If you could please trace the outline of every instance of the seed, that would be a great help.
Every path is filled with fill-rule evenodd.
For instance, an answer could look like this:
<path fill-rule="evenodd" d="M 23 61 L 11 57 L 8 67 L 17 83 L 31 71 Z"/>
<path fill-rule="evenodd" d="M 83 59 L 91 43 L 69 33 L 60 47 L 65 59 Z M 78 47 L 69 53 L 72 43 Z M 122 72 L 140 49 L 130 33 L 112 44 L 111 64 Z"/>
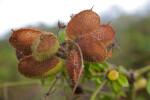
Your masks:
<path fill-rule="evenodd" d="M 56 53 L 59 47 L 59 43 L 57 38 L 56 37 L 53 33 L 46 32 L 42 32 L 44 33 L 40 35 L 34 42 L 32 47 L 34 58 L 38 61 L 42 61 L 47 59 L 51 57 L 49 56 L 52 56 L 52 54 Z"/>

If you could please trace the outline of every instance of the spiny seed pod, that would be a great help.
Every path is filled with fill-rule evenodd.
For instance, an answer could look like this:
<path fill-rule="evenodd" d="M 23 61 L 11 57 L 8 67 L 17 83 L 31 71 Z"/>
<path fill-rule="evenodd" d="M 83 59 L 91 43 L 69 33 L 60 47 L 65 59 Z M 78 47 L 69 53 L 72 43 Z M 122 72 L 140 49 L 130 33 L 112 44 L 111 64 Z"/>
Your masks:
<path fill-rule="evenodd" d="M 105 24 L 100 25 L 99 29 L 95 32 L 93 32 L 95 33 L 91 35 L 101 40 L 105 45 L 106 46 L 110 45 L 112 41 L 112 39 L 113 41 L 115 37 L 115 33 L 113 28 L 109 25 L 111 23 Z"/>
<path fill-rule="evenodd" d="M 87 34 L 91 33 L 95 31 L 99 28 L 100 22 L 100 18 L 97 13 L 96 13 L 91 10 L 86 10 L 82 11 L 71 18 L 71 19 L 67 25 L 66 30 L 66 39 L 69 40 L 73 40 L 77 37 L 82 34 Z"/>
<path fill-rule="evenodd" d="M 38 61 L 42 61 L 47 59 L 50 58 L 51 55 L 57 52 L 58 48 L 59 48 L 59 44 L 58 40 L 54 34 L 52 33 L 47 32 L 43 32 L 34 42 L 32 47 L 34 58 Z"/>
<path fill-rule="evenodd" d="M 70 80 L 71 78 L 76 85 L 76 83 L 77 82 L 79 75 L 81 66 L 82 66 L 81 58 L 79 52 L 77 50 L 73 49 L 74 50 L 71 50 L 68 57 L 66 61 L 66 70 L 68 74 L 68 75 L 70 78 Z"/>
<path fill-rule="evenodd" d="M 107 52 L 104 44 L 98 39 L 94 37 L 89 34 L 87 34 L 80 36 L 76 41 L 77 43 L 80 47 L 83 55 L 83 59 L 86 61 L 90 62 L 94 62 L 96 63 L 104 61 L 106 58 Z"/>
<path fill-rule="evenodd" d="M 18 60 L 19 60 L 24 57 L 27 56 L 31 55 L 31 53 L 21 51 L 17 50 L 16 51 L 16 56 Z"/>
<path fill-rule="evenodd" d="M 111 70 L 108 74 L 108 78 L 113 81 L 114 80 L 118 80 L 116 79 L 120 76 L 119 75 L 118 71 L 114 70 Z"/>
<path fill-rule="evenodd" d="M 21 59 L 18 65 L 18 70 L 20 73 L 21 74 L 26 77 L 31 78 L 42 78 L 52 76 L 59 72 L 62 69 L 63 65 L 63 61 L 59 58 L 57 56 L 53 56 L 50 58 L 42 62 L 39 62 L 34 59 L 33 56 L 28 56 L 23 59 Z"/>
<path fill-rule="evenodd" d="M 31 51 L 31 47 L 33 43 L 33 42 L 42 32 L 40 30 L 29 28 L 20 28 L 22 29 L 14 30 L 13 31 L 13 32 L 9 39 L 10 44 L 15 48 L 20 51 L 31 53 L 32 49 Z"/>

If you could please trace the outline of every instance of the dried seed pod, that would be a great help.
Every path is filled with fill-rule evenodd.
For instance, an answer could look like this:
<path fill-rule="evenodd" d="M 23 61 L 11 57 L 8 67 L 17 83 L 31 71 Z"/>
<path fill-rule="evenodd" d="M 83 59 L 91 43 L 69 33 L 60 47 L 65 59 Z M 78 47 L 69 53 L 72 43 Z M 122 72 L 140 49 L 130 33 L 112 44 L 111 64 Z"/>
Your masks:
<path fill-rule="evenodd" d="M 96 13 L 91 10 L 85 10 L 83 11 L 82 11 L 71 18 L 71 19 L 67 25 L 66 30 L 66 39 L 69 40 L 73 40 L 81 34 L 87 34 L 91 33 L 95 31 L 99 28 L 100 22 L 100 18 L 97 13 Z"/>
<path fill-rule="evenodd" d="M 28 28 L 20 28 L 22 29 L 14 30 L 13 31 L 13 32 L 9 39 L 10 44 L 15 48 L 20 51 L 31 53 L 32 49 L 31 51 L 31 47 L 33 43 L 33 41 L 43 32 L 41 31 L 36 29 Z"/>
<path fill-rule="evenodd" d="M 81 65 L 82 67 L 81 57 L 78 51 L 76 50 L 78 49 L 75 49 L 71 50 L 68 57 L 66 61 L 66 70 L 68 74 L 68 75 L 70 78 L 70 80 L 71 78 L 76 85 L 76 83 L 77 81 L 79 76 Z"/>
<path fill-rule="evenodd" d="M 64 65 L 62 60 L 56 56 L 52 56 L 52 57 L 42 62 L 39 62 L 34 59 L 33 56 L 28 56 L 20 60 L 19 64 L 18 65 L 18 70 L 20 73 L 21 74 L 26 77 L 31 78 L 41 78 L 48 77 L 54 75 L 60 71 L 61 71 L 61 70 L 63 66 Z"/>
<path fill-rule="evenodd" d="M 94 62 L 96 63 L 104 61 L 106 58 L 107 52 L 104 44 L 98 39 L 92 36 L 90 35 L 92 34 L 86 34 L 81 36 L 77 39 L 76 43 L 77 42 L 81 49 L 83 55 L 83 59 L 86 61 L 90 62 Z"/>
<path fill-rule="evenodd" d="M 112 41 L 112 39 L 113 41 L 115 37 L 115 33 L 113 28 L 109 25 L 110 23 L 106 24 L 104 24 L 100 25 L 99 29 L 95 32 L 94 33 L 93 35 L 92 33 L 93 36 L 101 40 L 105 45 L 106 46 L 110 45 Z"/>
<path fill-rule="evenodd" d="M 52 33 L 47 32 L 43 32 L 34 42 L 32 48 L 33 53 L 34 57 L 37 61 L 42 61 L 47 59 L 50 58 L 51 55 L 57 52 L 58 48 L 59 48 L 59 44 L 58 40 L 54 34 Z"/>

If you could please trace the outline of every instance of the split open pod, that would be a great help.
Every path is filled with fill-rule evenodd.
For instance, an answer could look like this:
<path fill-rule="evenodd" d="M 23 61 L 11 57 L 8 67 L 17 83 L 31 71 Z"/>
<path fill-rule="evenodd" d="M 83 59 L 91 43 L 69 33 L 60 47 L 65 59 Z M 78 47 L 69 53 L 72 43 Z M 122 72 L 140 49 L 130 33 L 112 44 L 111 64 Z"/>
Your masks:
<path fill-rule="evenodd" d="M 49 58 L 55 53 L 56 53 L 59 47 L 59 43 L 57 37 L 52 33 L 47 32 L 43 32 L 34 42 L 32 46 L 32 49 L 34 57 L 37 61 L 43 61 Z"/>

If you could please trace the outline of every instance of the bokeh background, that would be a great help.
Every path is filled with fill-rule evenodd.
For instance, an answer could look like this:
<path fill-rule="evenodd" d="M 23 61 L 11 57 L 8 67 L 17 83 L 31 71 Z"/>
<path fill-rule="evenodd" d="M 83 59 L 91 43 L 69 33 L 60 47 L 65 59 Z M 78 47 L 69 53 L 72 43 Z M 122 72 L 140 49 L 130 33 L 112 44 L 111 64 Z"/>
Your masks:
<path fill-rule="evenodd" d="M 116 36 L 116 40 L 119 46 L 120 46 L 120 50 L 116 47 L 112 58 L 107 61 L 118 66 L 122 66 L 128 69 L 135 69 L 143 67 L 150 64 L 150 0 L 61 0 L 18 0 L 0 0 L 0 100 L 41 100 L 43 93 L 47 90 L 47 86 L 41 86 L 39 80 L 33 80 L 23 77 L 18 73 L 17 68 L 17 64 L 18 62 L 16 58 L 14 48 L 9 44 L 8 39 L 11 33 L 11 29 L 16 29 L 25 27 L 29 27 L 36 28 L 41 30 L 50 32 L 57 33 L 58 29 L 57 24 L 58 20 L 66 24 L 69 22 L 71 14 L 75 14 L 85 9 L 90 9 L 94 5 L 93 11 L 97 12 L 100 15 L 102 24 L 111 21 L 111 25 L 115 30 Z M 150 96 L 143 90 L 138 96 L 137 100 L 150 100 Z M 57 91 L 59 96 L 57 96 L 56 100 L 62 100 L 61 96 L 65 94 L 62 94 Z M 52 94 L 51 99 L 52 99 L 53 95 Z"/>

